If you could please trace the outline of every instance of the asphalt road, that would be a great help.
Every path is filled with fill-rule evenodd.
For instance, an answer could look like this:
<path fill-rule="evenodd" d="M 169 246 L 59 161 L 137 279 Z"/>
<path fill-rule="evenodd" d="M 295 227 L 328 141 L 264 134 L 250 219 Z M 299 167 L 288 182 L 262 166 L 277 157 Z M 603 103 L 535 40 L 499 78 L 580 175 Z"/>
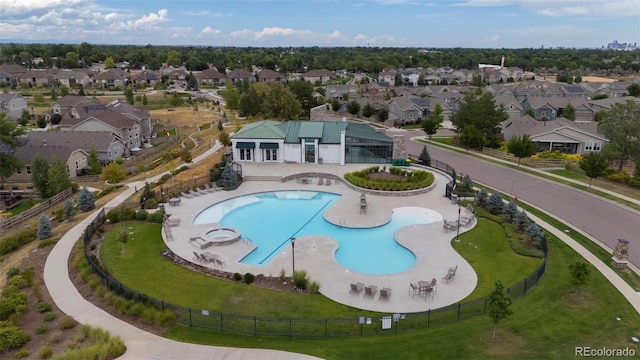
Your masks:
<path fill-rule="evenodd" d="M 428 147 L 431 158 L 444 162 L 455 168 L 458 174 L 468 174 L 473 180 L 495 188 L 506 194 L 512 194 L 523 200 L 544 210 L 592 236 L 613 249 L 616 245 L 618 237 L 629 241 L 629 261 L 640 268 L 640 213 L 576 189 L 511 169 L 500 165 L 433 146 Z M 420 136 L 420 133 L 415 133 L 398 130 L 388 130 L 388 135 L 404 135 L 408 154 L 417 155 L 422 151 L 424 144 L 408 139 L 413 136 Z"/>

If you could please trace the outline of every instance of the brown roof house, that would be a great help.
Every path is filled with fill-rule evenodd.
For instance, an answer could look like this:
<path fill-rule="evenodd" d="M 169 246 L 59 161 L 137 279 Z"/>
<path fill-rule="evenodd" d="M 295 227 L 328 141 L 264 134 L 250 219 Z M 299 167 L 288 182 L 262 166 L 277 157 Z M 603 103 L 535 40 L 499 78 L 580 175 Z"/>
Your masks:
<path fill-rule="evenodd" d="M 196 77 L 200 85 L 207 85 L 214 86 L 223 85 L 225 81 L 225 75 L 217 71 L 215 67 L 211 67 L 199 73 Z"/>
<path fill-rule="evenodd" d="M 130 150 L 142 146 L 141 125 L 135 120 L 113 109 L 110 109 L 102 112 L 90 115 L 87 118 L 77 119 L 64 118 L 57 126 L 63 131 L 71 131 L 75 132 L 82 131 L 105 131 L 112 132 L 118 136 L 124 143 L 127 149 Z"/>
<path fill-rule="evenodd" d="M 311 70 L 301 75 L 303 80 L 311 82 L 313 84 L 325 84 L 332 78 L 336 77 L 335 73 L 325 69 L 320 69 L 318 70 Z"/>
<path fill-rule="evenodd" d="M 72 70 L 63 70 L 54 75 L 53 78 L 56 84 L 60 86 L 65 86 L 71 88 L 71 87 L 84 86 L 91 84 L 91 80 L 88 74 L 80 71 Z"/>
<path fill-rule="evenodd" d="M 268 69 L 263 69 L 256 74 L 256 78 L 258 82 L 277 83 L 283 82 L 285 81 L 285 77 L 281 74 L 275 71 Z"/>
<path fill-rule="evenodd" d="M 107 88 L 122 87 L 126 86 L 127 82 L 127 74 L 124 70 L 116 68 L 112 68 L 100 73 L 95 76 L 95 82 L 96 86 L 103 88 Z"/>
<path fill-rule="evenodd" d="M 55 84 L 54 73 L 46 69 L 41 70 L 39 69 L 34 69 L 28 71 L 22 75 L 19 81 L 22 84 L 29 84 L 33 87 L 49 87 Z"/>

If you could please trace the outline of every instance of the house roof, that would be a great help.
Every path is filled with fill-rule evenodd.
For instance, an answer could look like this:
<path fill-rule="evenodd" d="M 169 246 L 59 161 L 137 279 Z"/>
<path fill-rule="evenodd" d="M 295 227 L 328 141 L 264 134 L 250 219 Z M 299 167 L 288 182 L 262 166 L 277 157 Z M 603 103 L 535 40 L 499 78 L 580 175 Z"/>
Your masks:
<path fill-rule="evenodd" d="M 283 75 L 275 71 L 268 69 L 262 69 L 258 74 L 258 76 L 262 79 L 278 79 L 283 78 Z"/>
<path fill-rule="evenodd" d="M 105 131 L 58 132 L 44 131 L 31 131 L 21 138 L 23 145 L 16 148 L 14 155 L 26 164 L 30 164 L 36 155 L 41 157 L 51 162 L 55 157 L 66 162 L 73 152 L 80 150 L 88 154 L 91 148 L 95 148 L 99 151 L 107 150 L 112 143 L 117 140 L 117 136 L 111 132 Z"/>
<path fill-rule="evenodd" d="M 209 68 L 199 72 L 201 73 L 197 75 L 197 78 L 202 79 L 222 79 L 226 76 L 225 75 L 219 72 L 214 68 Z"/>
<path fill-rule="evenodd" d="M 237 132 L 230 137 L 233 139 L 259 138 L 268 139 L 280 139 L 285 137 L 285 132 L 280 129 L 279 125 L 282 125 L 279 122 L 270 120 L 265 120 L 247 124 L 243 127 Z"/>
<path fill-rule="evenodd" d="M 242 69 L 235 69 L 230 71 L 229 71 L 226 76 L 227 78 L 232 79 L 250 79 L 254 77 L 254 75 L 250 72 L 246 70 Z"/>

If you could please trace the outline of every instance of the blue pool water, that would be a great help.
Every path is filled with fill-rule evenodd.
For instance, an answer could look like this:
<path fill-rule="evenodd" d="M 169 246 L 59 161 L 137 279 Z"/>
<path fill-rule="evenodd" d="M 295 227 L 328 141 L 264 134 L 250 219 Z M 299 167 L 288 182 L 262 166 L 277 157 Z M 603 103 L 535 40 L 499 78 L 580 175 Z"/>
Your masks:
<path fill-rule="evenodd" d="M 433 210 L 418 208 L 401 208 L 394 210 L 390 222 L 378 227 L 363 229 L 348 228 L 334 225 L 324 220 L 322 214 L 341 196 L 329 193 L 305 191 L 280 191 L 254 194 L 231 199 L 211 206 L 196 216 L 194 224 L 218 223 L 240 229 L 242 236 L 256 244 L 257 248 L 245 257 L 241 262 L 254 265 L 265 265 L 290 244 L 289 238 L 310 235 L 325 235 L 338 241 L 339 247 L 335 254 L 337 261 L 351 270 L 371 274 L 391 274 L 405 271 L 415 264 L 415 255 L 395 241 L 394 234 L 400 228 L 414 224 L 424 224 L 441 220 L 441 215 Z"/>

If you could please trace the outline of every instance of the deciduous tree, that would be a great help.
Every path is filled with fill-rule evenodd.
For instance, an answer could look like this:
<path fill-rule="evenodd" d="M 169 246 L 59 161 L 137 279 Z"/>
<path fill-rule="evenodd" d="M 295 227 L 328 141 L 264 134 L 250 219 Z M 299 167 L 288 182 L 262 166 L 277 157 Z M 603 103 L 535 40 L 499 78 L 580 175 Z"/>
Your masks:
<path fill-rule="evenodd" d="M 577 287 L 575 291 L 578 295 L 578 289 L 587 282 L 591 272 L 588 264 L 579 260 L 578 262 L 571 263 L 569 268 L 571 277 L 571 283 Z"/>
<path fill-rule="evenodd" d="M 504 288 L 500 281 L 496 281 L 494 290 L 488 295 L 488 307 L 487 312 L 494 326 L 493 329 L 493 334 L 492 338 L 496 340 L 496 331 L 498 322 L 509 317 L 512 313 L 510 307 L 513 301 L 509 295 L 505 293 Z"/>
<path fill-rule="evenodd" d="M 564 109 L 564 110 L 562 113 L 562 117 L 572 121 L 575 121 L 576 117 L 576 110 L 574 106 L 569 103 L 568 103 Z"/>
<path fill-rule="evenodd" d="M 590 179 L 589 187 L 591 187 L 593 179 L 601 176 L 608 167 L 608 163 L 604 155 L 600 153 L 590 153 L 583 157 L 579 164 L 580 167 Z"/>
<path fill-rule="evenodd" d="M 60 159 L 54 158 L 48 170 L 48 196 L 50 197 L 59 193 L 65 189 L 71 186 L 71 183 L 69 175 L 66 164 Z"/>
<path fill-rule="evenodd" d="M 515 137 L 511 139 L 508 143 L 508 151 L 519 159 L 517 165 L 519 167 L 522 158 L 527 158 L 536 153 L 535 145 L 530 139 L 529 135 L 525 134 L 524 135 Z"/>
<path fill-rule="evenodd" d="M 444 119 L 442 106 L 440 104 L 436 104 L 433 113 L 422 121 L 422 127 L 424 131 L 428 136 L 429 140 L 432 140 L 432 135 L 436 133 L 438 129 L 441 125 Z"/>
<path fill-rule="evenodd" d="M 453 125 L 457 126 L 458 132 L 462 133 L 467 127 L 474 126 L 480 135 L 479 144 L 492 147 L 497 145 L 497 136 L 500 123 L 508 118 L 508 116 L 503 105 L 497 106 L 495 102 L 495 98 L 493 94 L 489 92 L 485 92 L 480 95 L 469 93 L 460 101 L 458 109 L 452 115 L 450 119 Z"/>
<path fill-rule="evenodd" d="M 22 132 L 22 129 L 17 127 L 15 123 L 6 121 L 5 117 L 6 113 L 0 113 L 0 145 L 7 146 L 12 151 L 4 151 L 0 152 L 0 183 L 3 183 L 5 178 L 12 176 L 15 172 L 23 166 L 22 162 L 11 153 L 19 144 L 15 137 L 19 136 Z"/>
<path fill-rule="evenodd" d="M 112 162 L 103 168 L 101 175 L 102 179 L 112 184 L 116 184 L 125 179 L 129 172 L 116 162 Z"/>
<path fill-rule="evenodd" d="M 629 100 L 624 103 L 618 103 L 613 105 L 611 110 L 607 111 L 598 128 L 598 130 L 610 141 L 603 147 L 603 153 L 611 160 L 624 160 L 631 158 L 636 162 L 636 174 L 640 173 L 640 140 L 640 108 L 640 104 Z M 620 161 L 620 165 L 617 171 L 622 171 L 622 161 Z"/>
<path fill-rule="evenodd" d="M 49 193 L 49 184 L 48 177 L 49 165 L 47 160 L 37 154 L 33 159 L 31 165 L 31 173 L 32 171 L 31 180 L 34 188 L 38 190 L 42 198 L 47 198 Z"/>

